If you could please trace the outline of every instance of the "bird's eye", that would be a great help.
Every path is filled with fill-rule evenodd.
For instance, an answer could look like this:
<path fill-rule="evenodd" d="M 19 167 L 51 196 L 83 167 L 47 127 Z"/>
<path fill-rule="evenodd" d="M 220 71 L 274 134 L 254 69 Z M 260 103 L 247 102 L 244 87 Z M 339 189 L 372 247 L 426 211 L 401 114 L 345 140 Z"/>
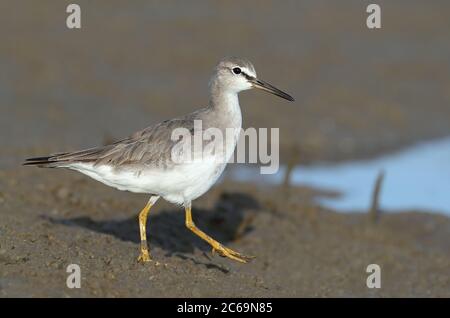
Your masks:
<path fill-rule="evenodd" d="M 241 69 L 239 67 L 235 67 L 234 69 L 233 67 L 233 73 L 236 74 L 240 74 L 241 73 Z"/>

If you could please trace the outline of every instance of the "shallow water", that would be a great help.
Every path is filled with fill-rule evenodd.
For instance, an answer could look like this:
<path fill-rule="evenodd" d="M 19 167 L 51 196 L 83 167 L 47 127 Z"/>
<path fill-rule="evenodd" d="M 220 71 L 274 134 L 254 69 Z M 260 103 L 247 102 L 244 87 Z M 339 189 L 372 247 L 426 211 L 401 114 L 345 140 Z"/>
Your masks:
<path fill-rule="evenodd" d="M 385 173 L 381 189 L 379 202 L 381 210 L 388 211 L 411 210 L 422 210 L 443 213 L 450 216 L 450 138 L 446 138 L 429 142 L 420 143 L 412 147 L 376 158 L 368 160 L 344 162 L 337 164 L 329 164 L 323 163 L 310 166 L 297 166 L 292 172 L 289 179 L 290 184 L 311 186 L 315 188 L 332 191 L 336 191 L 343 194 L 335 197 L 323 196 L 315 198 L 318 204 L 335 210 L 348 212 L 367 211 L 370 207 L 375 181 L 381 170 Z M 256 167 L 236 167 L 230 172 L 231 177 L 240 181 L 248 180 L 276 184 L 282 184 L 286 168 L 282 167 L 276 175 L 259 175 Z"/>

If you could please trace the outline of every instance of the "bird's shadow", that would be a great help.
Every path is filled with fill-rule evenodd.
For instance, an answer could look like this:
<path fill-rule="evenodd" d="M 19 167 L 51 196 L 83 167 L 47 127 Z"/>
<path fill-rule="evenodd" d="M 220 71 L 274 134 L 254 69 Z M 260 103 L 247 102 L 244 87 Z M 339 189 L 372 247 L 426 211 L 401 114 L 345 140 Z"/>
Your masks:
<path fill-rule="evenodd" d="M 240 193 L 223 193 L 217 201 L 213 209 L 198 209 L 194 207 L 192 211 L 194 221 L 199 228 L 218 241 L 224 244 L 238 240 L 252 230 L 251 224 L 256 211 L 260 208 L 259 204 L 251 195 Z M 184 258 L 192 258 L 185 256 L 180 256 L 180 253 L 192 253 L 196 247 L 205 252 L 212 248 L 185 227 L 184 212 L 180 209 L 173 210 L 164 210 L 154 215 L 150 213 L 147 226 L 147 233 L 150 247 L 158 246 L 165 251 L 168 256 L 173 255 Z M 98 221 L 88 217 L 64 218 L 43 217 L 52 223 L 85 228 L 100 233 L 111 235 L 124 241 L 130 241 L 136 243 L 140 242 L 138 221 L 137 214 L 125 219 L 102 220 Z"/>

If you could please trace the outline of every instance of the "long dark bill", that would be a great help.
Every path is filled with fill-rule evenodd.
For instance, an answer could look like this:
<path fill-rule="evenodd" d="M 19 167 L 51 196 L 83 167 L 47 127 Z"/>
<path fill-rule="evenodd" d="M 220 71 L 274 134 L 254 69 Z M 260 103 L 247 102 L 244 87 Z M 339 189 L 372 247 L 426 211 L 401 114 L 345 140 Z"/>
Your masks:
<path fill-rule="evenodd" d="M 278 96 L 284 99 L 291 101 L 296 101 L 293 97 L 270 84 L 264 81 L 254 78 L 250 79 L 251 84 L 252 82 L 253 87 L 263 90 Z"/>

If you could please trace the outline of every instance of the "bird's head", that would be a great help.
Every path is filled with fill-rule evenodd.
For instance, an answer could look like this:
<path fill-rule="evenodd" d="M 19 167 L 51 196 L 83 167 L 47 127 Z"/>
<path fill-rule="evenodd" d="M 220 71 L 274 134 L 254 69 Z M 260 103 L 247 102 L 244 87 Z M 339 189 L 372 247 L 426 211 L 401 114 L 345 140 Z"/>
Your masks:
<path fill-rule="evenodd" d="M 227 57 L 219 62 L 216 67 L 210 84 L 221 90 L 237 93 L 244 90 L 248 90 L 254 88 L 260 89 L 281 97 L 290 101 L 294 101 L 294 98 L 270 84 L 262 80 L 258 79 L 255 69 L 251 62 L 245 59 L 233 57 Z"/>

